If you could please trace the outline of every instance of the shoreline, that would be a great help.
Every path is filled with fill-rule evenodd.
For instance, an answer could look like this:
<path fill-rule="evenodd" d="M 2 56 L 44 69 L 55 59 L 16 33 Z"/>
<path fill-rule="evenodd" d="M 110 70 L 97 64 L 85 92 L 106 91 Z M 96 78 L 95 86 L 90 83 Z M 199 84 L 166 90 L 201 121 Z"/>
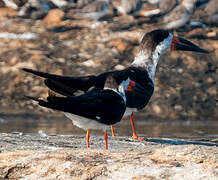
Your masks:
<path fill-rule="evenodd" d="M 146 141 L 142 142 L 136 141 L 128 137 L 117 137 L 115 138 L 109 137 L 109 150 L 104 150 L 104 140 L 103 136 L 91 136 L 90 143 L 91 148 L 86 150 L 85 136 L 79 136 L 73 135 L 69 136 L 63 135 L 57 135 L 41 137 L 38 135 L 23 134 L 23 135 L 7 133 L 0 133 L 0 178 L 6 178 L 10 179 L 15 178 L 26 179 L 24 178 L 36 179 L 40 178 L 47 179 L 132 179 L 199 179 L 215 179 L 218 175 L 218 158 L 217 143 L 207 142 L 199 142 L 199 144 L 183 144 L 177 142 L 191 142 L 182 140 L 172 139 L 170 142 L 169 139 L 163 138 L 158 139 L 150 138 Z M 172 144 L 173 141 L 177 143 Z"/>

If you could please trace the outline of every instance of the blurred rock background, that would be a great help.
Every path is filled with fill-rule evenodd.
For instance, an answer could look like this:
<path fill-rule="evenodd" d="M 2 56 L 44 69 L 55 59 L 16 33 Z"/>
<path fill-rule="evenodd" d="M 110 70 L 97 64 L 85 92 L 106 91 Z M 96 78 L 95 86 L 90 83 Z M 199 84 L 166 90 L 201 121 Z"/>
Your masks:
<path fill-rule="evenodd" d="M 43 84 L 43 80 L 23 72 L 18 68 L 26 67 L 57 74 L 79 76 L 91 74 L 97 74 L 106 71 L 125 68 L 131 64 L 137 51 L 140 40 L 144 33 L 159 28 L 164 28 L 163 19 L 176 8 L 182 5 L 182 0 L 174 1 L 174 6 L 164 7 L 164 1 L 166 6 L 171 1 L 167 0 L 133 2 L 131 8 L 128 7 L 126 11 L 120 11 L 121 8 L 125 9 L 125 2 L 119 1 L 115 3 L 110 2 L 107 12 L 100 17 L 97 21 L 80 16 L 79 13 L 85 9 L 89 12 L 99 10 L 92 5 L 88 8 L 86 6 L 93 3 L 93 1 L 83 0 L 49 0 L 45 1 L 35 0 L 2 0 L 0 3 L 0 114 L 18 114 L 27 113 L 38 114 L 51 112 L 32 103 L 25 100 L 24 96 L 27 95 L 45 97 L 48 91 Z M 217 89 L 218 69 L 217 65 L 218 53 L 218 10 L 216 0 L 191 0 L 194 7 L 190 14 L 190 18 L 181 26 L 170 29 L 173 33 L 182 37 L 189 39 L 203 48 L 212 52 L 208 55 L 189 52 L 168 52 L 162 56 L 158 66 L 155 81 L 156 86 L 155 91 L 148 105 L 139 115 L 143 116 L 143 119 L 158 120 L 218 120 L 218 104 Z M 61 115 L 60 113 L 52 112 L 57 115 Z"/>

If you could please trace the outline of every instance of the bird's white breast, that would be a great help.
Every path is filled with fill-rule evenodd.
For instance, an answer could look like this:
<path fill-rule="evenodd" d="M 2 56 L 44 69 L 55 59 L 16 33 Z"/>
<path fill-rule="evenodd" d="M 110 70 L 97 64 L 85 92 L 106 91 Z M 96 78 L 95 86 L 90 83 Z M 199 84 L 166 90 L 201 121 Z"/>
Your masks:
<path fill-rule="evenodd" d="M 126 110 L 124 114 L 124 117 L 127 116 L 131 115 L 133 112 L 137 112 L 137 108 L 126 108 Z"/>
<path fill-rule="evenodd" d="M 89 129 L 102 130 L 104 131 L 109 128 L 109 125 L 103 124 L 98 122 L 98 121 L 91 119 L 76 115 L 69 113 L 64 113 L 66 117 L 68 117 L 71 121 L 72 119 L 72 123 L 78 127 L 83 129 L 85 130 Z"/>

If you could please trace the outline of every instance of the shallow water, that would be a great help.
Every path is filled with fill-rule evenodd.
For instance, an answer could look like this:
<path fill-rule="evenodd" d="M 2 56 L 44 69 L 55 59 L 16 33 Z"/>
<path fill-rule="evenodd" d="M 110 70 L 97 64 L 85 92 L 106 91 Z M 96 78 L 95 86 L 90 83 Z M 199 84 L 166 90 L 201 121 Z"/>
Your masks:
<path fill-rule="evenodd" d="M 171 122 L 167 121 L 150 121 L 136 118 L 135 127 L 136 125 L 136 131 L 138 135 L 143 136 L 155 138 L 158 137 L 181 137 L 186 138 L 206 137 L 218 139 L 218 121 L 175 121 Z M 36 133 L 40 130 L 47 134 L 84 134 L 85 136 L 85 131 L 72 125 L 71 121 L 64 117 L 56 118 L 58 117 L 49 117 L 45 118 L 44 116 L 29 115 L 19 116 L 12 116 L 0 115 L 0 132 L 15 132 L 32 133 Z M 115 125 L 115 131 L 116 135 L 123 136 L 132 136 L 132 131 L 129 119 L 128 118 L 122 120 L 119 124 Z M 102 131 L 90 131 L 94 134 L 102 135 Z"/>

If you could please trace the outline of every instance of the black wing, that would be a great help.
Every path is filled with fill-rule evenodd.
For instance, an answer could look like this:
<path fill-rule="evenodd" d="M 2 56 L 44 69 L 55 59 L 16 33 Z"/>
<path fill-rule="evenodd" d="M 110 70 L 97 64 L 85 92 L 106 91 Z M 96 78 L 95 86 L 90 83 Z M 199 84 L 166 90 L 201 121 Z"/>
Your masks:
<path fill-rule="evenodd" d="M 134 87 L 131 87 L 131 90 L 127 90 L 126 93 L 127 103 L 126 101 L 126 106 L 130 108 L 134 108 L 141 109 L 145 107 L 148 103 L 153 93 L 154 89 L 153 84 L 148 82 L 146 86 L 141 86 L 138 82 L 137 84 L 136 82 Z"/>
<path fill-rule="evenodd" d="M 128 77 L 136 84 L 132 87 L 130 88 L 133 90 L 129 91 L 127 88 L 126 95 L 127 100 L 126 105 L 127 107 L 141 109 L 145 107 L 149 101 L 152 95 L 154 90 L 154 86 L 153 82 L 150 78 L 146 70 L 138 68 L 133 67 L 129 67 L 128 70 Z"/>
<path fill-rule="evenodd" d="M 128 70 L 118 71 L 113 71 L 102 73 L 96 76 L 85 76 L 81 77 L 63 76 L 48 73 L 37 71 L 30 69 L 26 68 L 22 68 L 23 71 L 45 78 L 45 85 L 50 89 L 56 92 L 65 96 L 74 96 L 74 93 L 79 90 L 86 92 L 87 91 L 92 87 L 97 87 L 95 88 L 103 89 L 106 79 L 109 75 L 113 75 L 119 85 L 122 81 L 127 79 Z"/>
<path fill-rule="evenodd" d="M 124 79 L 125 81 L 128 77 L 137 84 L 133 89 L 133 91 L 127 91 L 126 95 L 127 99 L 127 107 L 136 108 L 140 109 L 146 106 L 152 95 L 154 90 L 153 83 L 149 77 L 147 71 L 143 69 L 133 67 L 129 67 L 119 71 L 112 71 L 103 73 L 96 76 L 75 77 L 65 76 L 60 76 L 52 74 L 37 71 L 25 68 L 22 69 L 25 71 L 34 74 L 41 77 L 45 78 L 45 83 L 47 87 L 56 92 L 63 95 L 68 96 L 74 96 L 74 93 L 79 90 L 86 92 L 92 87 L 98 88 L 99 89 L 103 89 L 107 76 L 111 74 L 119 85 Z"/>
<path fill-rule="evenodd" d="M 75 91 L 79 90 L 86 91 L 91 87 L 93 86 L 95 81 L 96 81 L 96 77 L 94 76 L 76 77 L 66 76 L 62 76 L 48 73 L 37 71 L 30 69 L 26 68 L 22 68 L 23 71 L 33 74 L 40 77 L 45 78 L 45 83 L 47 87 L 56 92 L 60 94 L 65 95 L 71 96 L 73 95 Z"/>
<path fill-rule="evenodd" d="M 70 113 L 84 117 L 96 120 L 102 123 L 109 125 L 114 124 L 120 121 L 125 111 L 126 107 L 125 103 L 122 97 L 115 92 L 111 90 L 94 90 L 80 96 L 70 97 L 56 97 L 52 96 L 52 97 L 48 96 L 47 101 L 42 100 L 30 97 L 29 98 L 33 100 L 38 101 L 38 104 L 41 106 L 61 111 Z"/>

